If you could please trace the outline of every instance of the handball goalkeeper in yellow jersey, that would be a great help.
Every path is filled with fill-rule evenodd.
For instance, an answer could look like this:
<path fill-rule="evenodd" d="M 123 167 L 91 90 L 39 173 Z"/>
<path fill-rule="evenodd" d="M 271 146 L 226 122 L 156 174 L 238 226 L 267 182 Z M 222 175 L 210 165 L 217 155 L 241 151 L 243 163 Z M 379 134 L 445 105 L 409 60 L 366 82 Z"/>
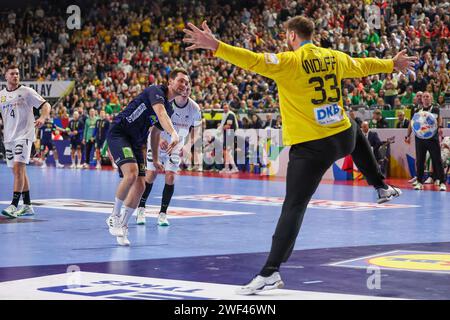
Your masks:
<path fill-rule="evenodd" d="M 380 73 L 391 73 L 394 69 L 405 72 L 413 66 L 415 58 L 407 56 L 405 51 L 399 52 L 393 59 L 353 58 L 339 51 L 317 47 L 311 41 L 314 30 L 314 22 L 304 16 L 296 16 L 285 23 L 287 42 L 291 51 L 279 53 L 256 53 L 229 45 L 217 40 L 204 21 L 200 29 L 190 23 L 185 31 L 184 42 L 191 44 L 186 50 L 203 49 L 213 50 L 215 57 L 221 58 L 241 68 L 252 71 L 274 80 L 277 84 L 280 100 L 280 109 L 283 122 L 282 131 L 284 145 L 290 145 L 286 194 L 281 213 L 272 241 L 271 249 L 266 263 L 259 274 L 246 285 L 239 289 L 237 293 L 245 295 L 283 287 L 279 271 L 280 264 L 287 261 L 292 252 L 308 203 L 315 192 L 325 172 L 337 160 L 351 154 L 356 165 L 366 178 L 368 183 L 377 190 L 379 204 L 399 196 L 401 192 L 398 188 L 385 184 L 384 177 L 381 173 L 368 142 L 354 121 L 348 118 L 343 107 L 341 92 L 341 80 L 345 78 L 358 78 Z"/>

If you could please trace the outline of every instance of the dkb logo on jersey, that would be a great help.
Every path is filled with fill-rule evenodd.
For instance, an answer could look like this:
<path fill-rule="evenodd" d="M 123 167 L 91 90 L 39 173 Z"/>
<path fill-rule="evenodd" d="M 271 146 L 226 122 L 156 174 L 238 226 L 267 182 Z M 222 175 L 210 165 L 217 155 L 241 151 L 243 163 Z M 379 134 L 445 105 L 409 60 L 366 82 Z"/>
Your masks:
<path fill-rule="evenodd" d="M 326 125 L 339 122 L 343 119 L 342 113 L 338 105 L 337 104 L 333 104 L 331 105 L 327 105 L 317 108 L 314 109 L 316 121 L 318 123 L 321 125 Z"/>

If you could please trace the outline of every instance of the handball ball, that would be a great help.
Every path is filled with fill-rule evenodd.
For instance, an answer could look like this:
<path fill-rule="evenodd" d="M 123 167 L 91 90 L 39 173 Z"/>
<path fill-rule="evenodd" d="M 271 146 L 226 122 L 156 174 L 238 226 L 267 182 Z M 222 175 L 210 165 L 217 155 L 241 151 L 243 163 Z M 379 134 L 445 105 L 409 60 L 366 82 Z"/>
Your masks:
<path fill-rule="evenodd" d="M 415 113 L 412 119 L 412 129 L 417 138 L 424 139 L 429 139 L 433 137 L 437 131 L 438 126 L 437 121 L 434 115 L 429 112 L 424 111 L 420 111 Z"/>

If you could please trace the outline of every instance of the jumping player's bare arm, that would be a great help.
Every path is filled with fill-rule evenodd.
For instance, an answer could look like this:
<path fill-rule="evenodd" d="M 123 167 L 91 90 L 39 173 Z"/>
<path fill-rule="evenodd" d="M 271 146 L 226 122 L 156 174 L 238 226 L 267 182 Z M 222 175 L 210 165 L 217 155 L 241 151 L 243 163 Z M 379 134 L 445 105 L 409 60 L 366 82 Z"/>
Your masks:
<path fill-rule="evenodd" d="M 154 126 L 151 131 L 150 135 L 151 135 L 150 139 L 152 154 L 153 164 L 157 170 L 163 170 L 164 168 L 162 164 L 160 163 L 159 158 L 159 147 L 161 130 L 160 130 L 155 126 Z"/>
<path fill-rule="evenodd" d="M 168 147 L 167 149 L 167 153 L 170 154 L 173 149 L 179 142 L 179 137 L 175 129 L 174 128 L 170 118 L 167 113 L 165 109 L 163 104 L 157 104 L 153 105 L 153 108 L 156 114 L 163 129 L 171 135 L 171 142 Z"/>

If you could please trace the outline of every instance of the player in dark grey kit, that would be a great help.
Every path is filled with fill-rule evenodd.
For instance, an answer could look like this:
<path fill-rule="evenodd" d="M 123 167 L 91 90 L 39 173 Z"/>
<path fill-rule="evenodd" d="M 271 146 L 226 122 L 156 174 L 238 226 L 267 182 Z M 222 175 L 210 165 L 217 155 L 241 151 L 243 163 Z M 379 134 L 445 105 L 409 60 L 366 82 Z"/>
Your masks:
<path fill-rule="evenodd" d="M 113 213 L 107 220 L 110 233 L 117 237 L 117 242 L 121 245 L 129 245 L 127 224 L 129 219 L 137 207 L 145 187 L 145 162 L 144 151 L 150 127 L 157 124 L 170 135 L 171 140 L 167 150 L 169 154 L 179 141 L 179 137 L 173 126 L 170 117 L 172 111 L 171 100 L 185 92 L 189 84 L 189 77 L 185 69 L 175 69 L 170 73 L 168 86 L 160 85 L 153 85 L 147 88 L 140 94 L 116 117 L 108 134 L 107 142 L 112 156 L 123 178 L 117 189 Z"/>
<path fill-rule="evenodd" d="M 82 168 L 81 161 L 82 163 L 82 150 L 81 148 L 82 144 L 82 140 L 84 128 L 84 123 L 80 118 L 79 111 L 73 111 L 73 119 L 69 123 L 67 129 L 66 129 L 68 133 L 70 138 L 71 154 L 72 165 L 69 167 L 74 170 L 75 168 L 80 169 Z M 76 166 L 75 157 L 76 155 L 78 163 Z"/>
<path fill-rule="evenodd" d="M 64 129 L 56 126 L 53 122 L 53 119 L 48 118 L 43 126 L 40 130 L 40 139 L 41 159 L 42 163 L 41 168 L 47 168 L 46 161 L 47 155 L 54 155 L 55 164 L 57 168 L 64 168 L 64 165 L 59 163 L 59 156 L 56 148 L 52 141 L 52 133 L 57 130 L 63 131 Z"/>
<path fill-rule="evenodd" d="M 425 139 L 415 136 L 416 160 L 416 164 L 417 180 L 413 184 L 415 190 L 423 190 L 424 176 L 424 167 L 426 159 L 426 153 L 429 152 L 432 161 L 433 169 L 433 174 L 437 177 L 435 182 L 439 191 L 446 191 L 447 189 L 445 179 L 444 169 L 441 157 L 440 144 L 439 139 L 442 134 L 443 123 L 440 114 L 439 106 L 432 106 L 433 99 L 432 96 L 429 92 L 424 92 L 422 98 L 422 108 L 417 110 L 416 112 L 423 111 L 429 112 L 435 117 L 439 127 L 431 138 Z M 408 132 L 404 142 L 410 143 L 410 138 L 412 131 L 412 126 L 411 121 L 408 128 Z"/>
<path fill-rule="evenodd" d="M 106 140 L 107 135 L 109 131 L 110 126 L 110 122 L 106 117 L 106 113 L 104 110 L 100 111 L 100 119 L 98 119 L 96 123 L 96 127 L 94 131 L 95 142 L 96 152 L 96 160 L 97 162 L 96 169 L 101 169 L 101 150 L 103 147 Z"/>

